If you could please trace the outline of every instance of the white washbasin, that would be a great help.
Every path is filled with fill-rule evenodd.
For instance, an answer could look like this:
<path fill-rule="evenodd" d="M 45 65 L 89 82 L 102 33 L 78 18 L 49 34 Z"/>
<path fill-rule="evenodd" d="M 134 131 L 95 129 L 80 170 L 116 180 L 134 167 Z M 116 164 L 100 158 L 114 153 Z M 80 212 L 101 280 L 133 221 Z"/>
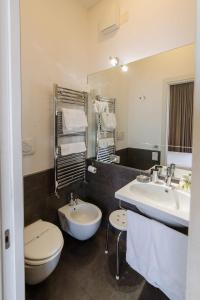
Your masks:
<path fill-rule="evenodd" d="M 128 203 L 134 205 L 143 213 L 150 217 L 163 222 L 169 225 L 174 226 L 189 226 L 190 197 L 190 193 L 185 192 L 179 189 L 177 184 L 172 187 L 167 187 L 164 182 L 156 183 L 141 183 L 135 180 L 122 188 L 115 193 L 115 197 Z"/>

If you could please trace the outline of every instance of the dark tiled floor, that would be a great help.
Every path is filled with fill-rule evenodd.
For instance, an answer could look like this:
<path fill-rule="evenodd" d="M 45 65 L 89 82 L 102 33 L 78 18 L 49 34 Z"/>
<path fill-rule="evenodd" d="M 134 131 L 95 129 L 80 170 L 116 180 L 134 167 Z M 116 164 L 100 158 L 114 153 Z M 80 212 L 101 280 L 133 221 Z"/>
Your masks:
<path fill-rule="evenodd" d="M 102 228 L 95 237 L 85 242 L 80 242 L 66 235 L 65 236 L 65 244 L 58 267 L 47 280 L 40 284 L 35 286 L 26 286 L 26 299 L 29 300 L 113 300 L 168 300 L 168 298 L 157 289 L 145 282 L 143 278 L 128 266 L 125 261 L 123 253 L 122 255 L 121 264 L 121 277 L 119 281 L 115 281 L 115 245 L 114 234 L 110 234 L 110 251 L 108 256 L 104 254 L 105 232 Z"/>

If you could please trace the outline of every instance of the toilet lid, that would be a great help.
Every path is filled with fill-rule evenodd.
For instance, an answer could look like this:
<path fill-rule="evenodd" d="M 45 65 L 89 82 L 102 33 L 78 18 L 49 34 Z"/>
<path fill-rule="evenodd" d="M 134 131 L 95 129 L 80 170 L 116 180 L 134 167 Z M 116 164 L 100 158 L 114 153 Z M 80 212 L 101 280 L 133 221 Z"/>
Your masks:
<path fill-rule="evenodd" d="M 62 247 L 64 242 L 62 234 L 59 228 L 55 225 L 45 221 L 39 220 L 25 228 L 25 258 L 31 260 L 41 260 L 46 259 L 52 256 Z"/>

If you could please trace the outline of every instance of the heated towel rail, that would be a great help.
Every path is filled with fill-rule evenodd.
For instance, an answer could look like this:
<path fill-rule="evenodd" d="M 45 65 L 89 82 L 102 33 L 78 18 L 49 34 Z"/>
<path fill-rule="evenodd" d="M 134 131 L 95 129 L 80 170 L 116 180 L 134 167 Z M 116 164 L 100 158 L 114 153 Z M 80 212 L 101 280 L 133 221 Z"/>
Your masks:
<path fill-rule="evenodd" d="M 96 116 L 97 123 L 96 138 L 96 159 L 99 161 L 110 163 L 112 162 L 112 156 L 113 154 L 114 156 L 116 147 L 115 146 L 116 143 L 115 138 L 115 130 L 111 131 L 108 131 L 102 130 L 101 117 L 99 113 L 97 113 Z M 115 107 L 116 103 L 116 99 L 115 98 L 111 98 L 100 96 L 96 96 L 96 101 L 104 102 L 108 103 L 109 112 L 111 112 L 115 113 L 116 108 Z M 114 141 L 114 145 L 105 147 L 100 147 L 99 143 L 101 139 L 105 139 L 103 138 L 112 138 Z"/>
<path fill-rule="evenodd" d="M 62 156 L 61 153 L 60 142 L 68 143 L 75 142 L 84 141 L 87 149 L 87 128 L 82 132 L 76 132 L 64 133 L 63 131 L 62 108 L 66 107 L 71 108 L 75 108 L 80 109 L 80 105 L 85 112 L 86 116 L 88 111 L 88 93 L 65 88 L 55 85 L 54 90 L 54 141 L 55 139 L 54 148 L 55 177 L 55 193 L 58 197 L 58 190 L 59 190 L 71 184 L 76 182 L 85 180 L 86 162 L 87 154 L 87 150 L 84 152 L 71 154 Z"/>

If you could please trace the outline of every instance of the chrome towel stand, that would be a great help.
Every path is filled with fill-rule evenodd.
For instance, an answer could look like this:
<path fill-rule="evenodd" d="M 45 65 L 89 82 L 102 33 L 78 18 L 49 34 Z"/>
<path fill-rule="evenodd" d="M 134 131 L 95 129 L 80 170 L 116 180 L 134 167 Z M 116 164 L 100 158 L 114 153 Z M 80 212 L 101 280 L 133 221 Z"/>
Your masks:
<path fill-rule="evenodd" d="M 64 133 L 62 123 L 63 125 L 62 116 L 62 107 L 71 107 L 75 108 L 80 109 L 80 105 L 84 110 L 87 118 L 88 112 L 88 93 L 74 90 L 62 87 L 55 85 L 54 88 L 54 154 L 55 176 L 55 193 L 58 198 L 58 190 L 76 182 L 85 180 L 86 163 L 88 138 L 87 129 L 82 132 L 76 132 Z M 72 154 L 63 156 L 61 155 L 60 142 L 63 141 L 66 143 L 69 142 L 80 141 L 81 138 L 85 142 L 86 148 L 86 152 L 76 153 Z"/>

